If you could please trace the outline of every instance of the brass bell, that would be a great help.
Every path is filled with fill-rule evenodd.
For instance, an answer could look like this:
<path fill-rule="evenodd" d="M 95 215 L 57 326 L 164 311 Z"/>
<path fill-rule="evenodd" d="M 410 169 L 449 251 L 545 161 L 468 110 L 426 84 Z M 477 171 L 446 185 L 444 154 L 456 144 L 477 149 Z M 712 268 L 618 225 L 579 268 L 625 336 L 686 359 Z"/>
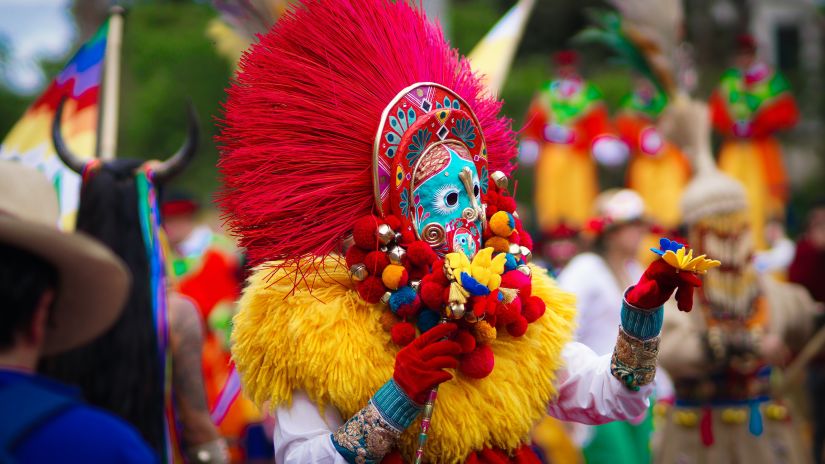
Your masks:
<path fill-rule="evenodd" d="M 523 259 L 527 262 L 531 259 L 532 255 L 532 252 L 527 248 L 521 245 L 520 249 L 520 253 Z"/>
<path fill-rule="evenodd" d="M 465 313 L 464 320 L 469 323 L 474 324 L 475 324 L 485 319 L 485 314 L 480 317 L 476 316 L 474 312 L 470 311 Z"/>
<path fill-rule="evenodd" d="M 522 252 L 522 248 L 524 248 L 516 244 L 510 244 L 508 248 L 508 253 L 516 257 L 520 256 Z"/>
<path fill-rule="evenodd" d="M 406 251 L 400 246 L 395 246 L 389 250 L 388 254 L 388 258 L 391 264 L 401 265 L 403 260 L 406 255 Z"/>
<path fill-rule="evenodd" d="M 354 264 L 349 270 L 351 277 L 354 281 L 360 282 L 366 279 L 369 274 L 367 268 L 364 264 Z"/>
<path fill-rule="evenodd" d="M 395 239 L 395 233 L 387 224 L 383 224 L 378 227 L 376 233 L 379 241 L 382 245 L 386 245 Z"/>
<path fill-rule="evenodd" d="M 392 293 L 388 291 L 382 295 L 382 296 L 380 300 L 382 304 L 389 304 L 390 299 L 392 295 Z"/>
<path fill-rule="evenodd" d="M 490 177 L 499 189 L 507 190 L 509 182 L 509 180 L 505 174 L 501 171 L 495 171 L 489 175 Z"/>
<path fill-rule="evenodd" d="M 527 276 L 531 276 L 532 272 L 530 268 L 526 265 L 519 265 L 517 268 L 517 270 Z"/>
<path fill-rule="evenodd" d="M 421 281 L 419 280 L 411 280 L 409 284 L 409 285 L 414 291 L 418 292 L 420 287 Z"/>
<path fill-rule="evenodd" d="M 463 318 L 465 314 L 465 308 L 464 304 L 458 303 L 450 303 L 447 309 L 447 316 L 451 319 L 457 320 Z"/>

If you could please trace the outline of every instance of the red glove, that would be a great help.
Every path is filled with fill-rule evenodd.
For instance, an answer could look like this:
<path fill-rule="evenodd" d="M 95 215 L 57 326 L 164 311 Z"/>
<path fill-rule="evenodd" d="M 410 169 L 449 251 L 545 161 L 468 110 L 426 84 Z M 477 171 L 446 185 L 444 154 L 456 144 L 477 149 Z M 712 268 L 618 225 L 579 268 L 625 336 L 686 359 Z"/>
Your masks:
<path fill-rule="evenodd" d="M 682 311 L 688 312 L 692 309 L 694 288 L 701 287 L 702 283 L 698 276 L 691 272 L 677 270 L 662 259 L 658 259 L 648 266 L 638 283 L 627 292 L 626 297 L 627 302 L 638 308 L 645 309 L 654 309 L 663 305 L 676 290 L 677 307 Z"/>
<path fill-rule="evenodd" d="M 461 354 L 461 348 L 459 344 L 453 341 L 445 339 L 454 333 L 458 327 L 453 323 L 446 323 L 437 325 L 400 350 L 396 356 L 393 378 L 397 385 L 414 401 L 419 404 L 425 403 L 430 390 L 440 384 L 454 377 L 444 369 L 455 369 L 458 365 L 457 356 Z"/>

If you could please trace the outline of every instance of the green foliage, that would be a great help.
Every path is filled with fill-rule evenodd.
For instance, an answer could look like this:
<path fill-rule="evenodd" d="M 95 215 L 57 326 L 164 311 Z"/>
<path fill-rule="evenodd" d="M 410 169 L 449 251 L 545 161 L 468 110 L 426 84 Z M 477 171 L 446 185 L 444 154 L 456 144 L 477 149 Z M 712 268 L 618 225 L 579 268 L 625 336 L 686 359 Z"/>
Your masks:
<path fill-rule="evenodd" d="M 214 47 L 206 35 L 207 23 L 217 15 L 208 4 L 188 2 L 146 2 L 136 3 L 126 15 L 123 48 L 118 152 L 119 156 L 149 159 L 169 156 L 179 147 L 185 136 L 186 121 L 184 108 L 188 99 L 192 101 L 200 117 L 201 129 L 200 151 L 192 166 L 175 183 L 207 200 L 218 184 L 216 167 L 217 151 L 212 137 L 218 132 L 213 120 L 218 113 L 231 72 L 231 65 L 216 54 Z"/>

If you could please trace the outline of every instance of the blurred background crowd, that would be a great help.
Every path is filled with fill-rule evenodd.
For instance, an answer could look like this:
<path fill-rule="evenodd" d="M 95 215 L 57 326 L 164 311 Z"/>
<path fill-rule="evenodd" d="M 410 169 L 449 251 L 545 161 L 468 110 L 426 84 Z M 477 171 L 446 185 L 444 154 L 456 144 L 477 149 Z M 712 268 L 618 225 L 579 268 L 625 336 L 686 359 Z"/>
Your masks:
<path fill-rule="evenodd" d="M 523 219 L 539 244 L 533 254 L 558 276 L 561 287 L 578 295 L 580 329 L 575 336 L 599 354 L 611 353 L 618 314 L 614 304 L 654 257 L 648 250 L 662 235 L 689 238 L 680 209 L 684 190 L 697 169 L 695 161 L 655 126 L 669 104 L 661 88 L 646 74 L 618 62 L 600 33 L 610 21 L 606 3 L 599 1 L 535 0 L 515 55 L 499 94 L 520 135 L 519 169 L 515 172 L 515 193 Z M 191 425 L 183 439 L 203 443 L 224 436 L 234 462 L 272 462 L 269 420 L 238 393 L 237 379 L 229 361 L 230 320 L 246 274 L 243 254 L 225 233 L 211 200 L 218 185 L 215 119 L 242 50 L 289 6 L 288 0 L 253 1 L 257 9 L 238 8 L 247 2 L 192 0 L 135 0 L 117 2 L 127 9 L 121 47 L 116 158 L 136 160 L 162 159 L 188 137 L 179 154 L 191 161 L 154 199 L 168 242 L 172 289 L 194 301 L 202 328 L 200 363 L 206 405 L 193 404 L 180 418 Z M 680 82 L 691 94 L 710 102 L 714 154 L 721 169 L 745 185 L 754 242 L 744 253 L 756 272 L 774 279 L 799 283 L 820 303 L 825 302 L 825 145 L 821 132 L 825 116 L 825 6 L 816 0 L 694 0 L 684 4 L 684 37 L 693 46 L 683 51 L 691 64 Z M 112 7 L 109 0 L 0 0 L 0 158 L 27 161 L 49 174 L 57 190 L 67 189 L 51 163 L 26 150 L 25 119 L 39 116 L 26 110 L 49 98 L 53 79 L 81 70 L 91 55 Z M 545 458 L 552 462 L 651 462 L 651 449 L 669 448 L 653 430 L 675 416 L 683 427 L 703 420 L 700 415 L 666 416 L 681 395 L 679 382 L 660 374 L 657 406 L 636 422 L 594 429 L 546 421 L 536 430 L 535 443 L 546 448 Z M 516 3 L 512 0 L 426 0 L 423 5 L 442 24 L 453 45 L 467 55 Z M 788 450 L 789 462 L 821 461 L 825 427 L 825 360 L 821 355 L 810 364 L 807 389 L 798 386 L 789 393 L 803 406 L 800 448 Z M 86 352 L 45 361 L 44 372 L 83 385 L 81 365 L 90 359 Z M 63 129 L 69 144 L 60 157 L 71 168 L 71 156 L 86 157 L 81 122 L 72 122 Z M 772 339 L 756 350 L 784 366 L 802 350 Z M 96 400 L 130 419 L 141 416 L 137 409 L 101 392 Z M 64 225 L 87 218 L 75 199 L 61 196 Z M 200 121 L 200 132 L 186 125 L 183 109 L 189 101 Z M 105 189 L 123 182 L 114 168 Z M 77 116 L 83 109 L 80 99 L 66 110 Z M 164 438 L 144 437 L 157 448 Z M 197 156 L 187 155 L 196 141 L 200 144 Z M 727 425 L 740 421 L 733 408 Z M 78 68 L 65 67 L 74 55 Z M 761 170 L 757 181 L 752 180 L 753 169 Z M 780 421 L 785 410 L 773 409 Z M 172 335 L 172 356 L 178 355 Z"/>

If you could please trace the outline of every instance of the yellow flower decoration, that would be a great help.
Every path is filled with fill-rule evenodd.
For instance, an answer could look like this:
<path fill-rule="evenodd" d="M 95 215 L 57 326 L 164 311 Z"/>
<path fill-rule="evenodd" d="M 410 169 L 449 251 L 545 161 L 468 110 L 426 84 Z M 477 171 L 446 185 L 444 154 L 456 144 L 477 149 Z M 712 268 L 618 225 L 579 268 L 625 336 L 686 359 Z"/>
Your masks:
<path fill-rule="evenodd" d="M 480 284 L 485 286 L 491 291 L 496 289 L 500 286 L 501 280 L 501 276 L 504 272 L 504 268 L 506 260 L 506 255 L 501 253 L 494 257 L 492 255 L 495 249 L 488 247 L 477 252 L 472 261 L 461 251 L 447 254 L 446 259 L 447 265 L 456 277 L 464 273 L 476 280 Z M 460 281 L 457 277 L 456 281 Z"/>
<path fill-rule="evenodd" d="M 699 274 L 704 274 L 710 269 L 717 267 L 721 265 L 720 261 L 706 258 L 706 255 L 701 255 L 697 257 L 693 258 L 693 250 L 686 250 L 686 247 L 682 247 L 675 252 L 669 249 L 661 256 L 668 264 L 677 269 L 693 272 Z"/>

